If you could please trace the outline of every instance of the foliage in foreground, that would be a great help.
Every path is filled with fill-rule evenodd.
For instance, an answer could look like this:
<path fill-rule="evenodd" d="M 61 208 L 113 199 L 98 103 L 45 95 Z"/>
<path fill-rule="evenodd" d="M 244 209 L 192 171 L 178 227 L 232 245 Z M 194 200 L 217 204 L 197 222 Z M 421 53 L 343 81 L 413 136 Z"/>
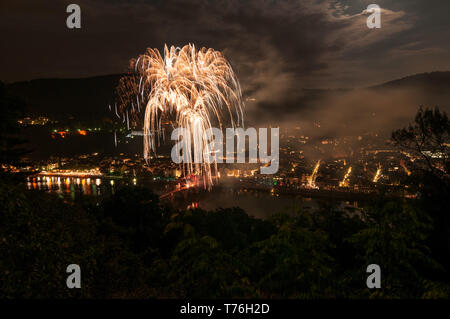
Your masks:
<path fill-rule="evenodd" d="M 294 215 L 279 213 L 264 221 L 250 217 L 239 208 L 220 209 L 214 212 L 199 210 L 176 211 L 162 205 L 150 190 L 142 188 L 124 188 L 98 205 L 67 202 L 50 194 L 24 191 L 22 185 L 2 180 L 0 192 L 0 297 L 15 298 L 81 297 L 98 298 L 167 298 L 182 297 L 225 298 L 229 297 L 256 298 L 422 298 L 449 298 L 449 284 L 443 280 L 447 271 L 434 260 L 427 245 L 427 238 L 432 231 L 430 218 L 414 202 L 377 200 L 366 209 L 363 216 L 345 214 L 329 205 L 314 213 L 300 211 Z M 373 291 L 366 288 L 366 266 L 375 262 L 382 266 L 382 289 Z M 82 271 L 82 289 L 66 289 L 66 266 L 73 263 L 80 264 Z"/>

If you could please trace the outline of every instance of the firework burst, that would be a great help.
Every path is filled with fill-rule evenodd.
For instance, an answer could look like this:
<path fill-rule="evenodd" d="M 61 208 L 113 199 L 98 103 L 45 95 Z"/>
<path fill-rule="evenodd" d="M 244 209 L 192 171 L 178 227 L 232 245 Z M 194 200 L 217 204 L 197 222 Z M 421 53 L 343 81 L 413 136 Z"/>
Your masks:
<path fill-rule="evenodd" d="M 222 129 L 222 122 L 226 119 L 232 127 L 243 126 L 243 102 L 240 86 L 232 67 L 221 53 L 212 49 L 203 48 L 197 51 L 194 45 L 190 44 L 182 48 L 170 47 L 165 46 L 163 57 L 157 49 L 149 49 L 137 59 L 131 60 L 130 67 L 132 74 L 121 79 L 116 91 L 118 97 L 114 112 L 126 122 L 128 127 L 132 125 L 142 125 L 144 132 L 144 157 L 148 160 L 160 143 L 160 138 L 164 138 L 162 124 L 171 121 L 174 127 L 181 127 L 187 129 L 192 138 L 194 146 L 194 152 L 190 152 L 191 160 L 182 166 L 185 175 L 197 174 L 203 177 L 204 185 L 212 186 L 213 179 L 217 174 L 217 162 L 214 155 L 216 150 L 210 149 L 208 139 L 205 132 L 216 124 Z M 213 156 L 213 163 L 194 163 L 193 158 L 202 158 L 209 154 Z"/>

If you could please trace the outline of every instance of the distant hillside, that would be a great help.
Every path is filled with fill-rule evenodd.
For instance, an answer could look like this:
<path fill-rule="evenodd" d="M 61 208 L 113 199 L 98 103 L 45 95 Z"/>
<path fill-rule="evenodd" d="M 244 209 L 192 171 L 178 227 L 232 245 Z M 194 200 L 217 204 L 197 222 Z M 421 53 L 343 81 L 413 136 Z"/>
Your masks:
<path fill-rule="evenodd" d="M 13 83 L 8 85 L 8 87 L 11 93 L 20 97 L 24 100 L 27 106 L 27 111 L 32 115 L 46 115 L 54 119 L 66 119 L 69 117 L 73 117 L 78 120 L 90 120 L 101 117 L 108 116 L 108 105 L 111 101 L 113 91 L 122 75 L 118 74 L 114 75 L 110 75 L 76 79 L 40 79 Z"/>
<path fill-rule="evenodd" d="M 410 88 L 416 88 L 436 90 L 449 89 L 450 87 L 450 71 L 448 72 L 434 72 L 418 74 L 409 76 L 391 81 L 378 85 L 371 87 L 373 89 L 387 89 Z"/>
<path fill-rule="evenodd" d="M 88 78 L 72 79 L 40 79 L 13 83 L 7 85 L 12 93 L 24 99 L 27 105 L 29 113 L 33 115 L 46 115 L 53 119 L 67 119 L 72 116 L 75 120 L 88 120 L 99 119 L 112 116 L 107 107 L 112 102 L 113 92 L 122 74 L 115 74 Z M 384 83 L 366 89 L 375 93 L 377 101 L 371 101 L 379 105 L 387 103 L 381 99 L 389 93 L 395 92 L 404 96 L 414 96 L 413 100 L 408 105 L 414 110 L 421 104 L 429 106 L 439 105 L 448 107 L 450 103 L 450 72 L 434 72 L 414 75 Z M 281 116 L 299 112 L 312 112 L 323 107 L 326 102 L 334 101 L 348 94 L 358 94 L 362 89 L 348 90 L 303 90 L 304 94 L 300 101 L 295 101 L 290 105 L 278 105 L 277 114 Z M 266 111 L 268 116 L 272 119 L 273 106 L 265 107 L 264 102 L 259 103 L 259 116 Z"/>

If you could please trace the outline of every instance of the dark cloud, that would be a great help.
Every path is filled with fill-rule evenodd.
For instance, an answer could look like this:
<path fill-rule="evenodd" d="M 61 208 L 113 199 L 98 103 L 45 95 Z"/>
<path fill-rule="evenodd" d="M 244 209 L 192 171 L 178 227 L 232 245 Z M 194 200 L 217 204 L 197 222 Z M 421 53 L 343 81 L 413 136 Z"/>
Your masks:
<path fill-rule="evenodd" d="M 449 35 L 449 24 L 446 16 L 450 3 L 441 1 L 433 7 L 425 0 L 401 0 L 395 1 L 379 0 L 378 4 L 383 8 L 381 30 L 369 30 L 366 26 L 367 15 L 362 12 L 373 1 L 357 0 L 313 0 L 295 1 L 283 0 L 215 1 L 211 0 L 145 1 L 94 1 L 82 0 L 76 1 L 82 8 L 82 30 L 70 30 L 65 27 L 66 6 L 73 1 L 40 0 L 36 1 L 7 0 L 2 3 L 0 22 L 2 37 L 1 80 L 12 81 L 45 77 L 82 77 L 103 74 L 120 73 L 126 70 L 129 59 L 145 51 L 147 47 L 162 49 L 164 44 L 180 46 L 189 43 L 221 50 L 230 61 L 239 77 L 247 100 L 248 111 L 257 117 L 259 113 L 274 110 L 295 110 L 305 104 L 302 88 L 364 86 L 419 72 L 450 69 L 448 58 L 449 46 L 444 38 Z"/>

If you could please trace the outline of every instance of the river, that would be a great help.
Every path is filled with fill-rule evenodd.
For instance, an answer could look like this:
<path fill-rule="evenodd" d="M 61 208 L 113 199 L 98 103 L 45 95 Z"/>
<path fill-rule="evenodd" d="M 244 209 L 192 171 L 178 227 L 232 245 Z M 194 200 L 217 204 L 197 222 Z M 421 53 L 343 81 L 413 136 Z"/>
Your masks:
<path fill-rule="evenodd" d="M 253 217 L 265 219 L 274 213 L 282 211 L 292 213 L 301 210 L 318 210 L 326 200 L 290 194 L 278 194 L 275 189 L 271 191 L 241 189 L 231 186 L 226 187 L 216 187 L 209 191 L 198 188 L 180 192 L 163 200 L 180 209 L 197 208 L 208 210 L 214 210 L 219 208 L 240 207 Z M 162 185 L 134 178 L 128 179 L 117 179 L 101 177 L 51 176 L 40 175 L 42 176 L 29 177 L 27 181 L 27 188 L 31 190 L 40 190 L 57 193 L 62 197 L 74 200 L 81 194 L 94 198 L 99 201 L 103 198 L 115 193 L 122 185 L 136 185 L 150 187 L 159 195 L 166 191 Z M 359 205 L 357 201 L 336 201 L 332 204 L 343 210 L 356 210 Z"/>

